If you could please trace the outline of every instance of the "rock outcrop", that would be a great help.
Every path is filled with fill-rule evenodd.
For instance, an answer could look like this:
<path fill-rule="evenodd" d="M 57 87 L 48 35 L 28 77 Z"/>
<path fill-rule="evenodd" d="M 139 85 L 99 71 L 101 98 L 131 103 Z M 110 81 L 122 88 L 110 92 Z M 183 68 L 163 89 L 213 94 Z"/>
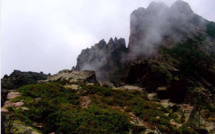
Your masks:
<path fill-rule="evenodd" d="M 178 0 L 170 7 L 160 2 L 153 2 L 146 8 L 138 8 L 137 10 L 133 11 L 130 17 L 130 34 L 128 48 L 126 48 L 124 39 L 110 39 L 109 44 L 102 40 L 97 44 L 89 49 L 86 49 L 78 56 L 76 70 L 82 70 L 87 69 L 96 71 L 98 80 L 109 80 L 113 83 L 117 81 L 128 84 L 137 85 L 144 88 L 149 92 L 157 92 L 159 99 L 170 99 L 171 102 L 180 103 L 186 102 L 191 104 L 191 101 L 187 102 L 190 95 L 190 90 L 192 91 L 194 87 L 203 87 L 209 89 L 212 94 L 215 84 L 215 29 L 215 24 L 194 13 L 188 3 Z M 156 90 L 160 87 L 165 87 L 166 90 Z"/>
<path fill-rule="evenodd" d="M 1 106 L 3 105 L 5 101 L 7 96 L 8 90 L 16 89 L 22 86 L 30 84 L 34 84 L 38 82 L 36 81 L 43 80 L 47 79 L 48 75 L 41 72 L 42 73 L 32 72 L 22 72 L 18 70 L 14 70 L 9 76 L 5 75 L 1 80 L 1 90 L 2 88 L 1 92 L 2 96 L 1 97 Z"/>
<path fill-rule="evenodd" d="M 111 80 L 119 78 L 121 75 L 123 68 L 122 66 L 125 61 L 126 60 L 122 58 L 124 57 L 127 50 L 125 42 L 125 40 L 120 38 L 120 39 L 115 38 L 113 41 L 112 37 L 107 44 L 104 40 L 102 40 L 93 46 L 89 49 L 89 48 L 82 50 L 81 54 L 79 55 L 77 59 L 77 63 L 76 70 L 92 70 L 96 71 L 96 75 L 98 80 L 102 80 L 103 81 L 107 80 Z"/>
<path fill-rule="evenodd" d="M 59 82 L 63 84 L 76 84 L 80 85 L 81 84 L 87 84 L 91 83 L 96 85 L 97 83 L 98 85 L 98 80 L 97 82 L 95 71 L 87 71 L 89 70 L 79 71 L 63 70 L 61 71 L 58 72 L 58 73 L 51 76 L 46 79 L 48 80 L 40 81 L 41 82 L 51 82 L 49 81 L 55 82 Z"/>
<path fill-rule="evenodd" d="M 130 17 L 130 32 L 129 43 L 128 47 L 130 52 L 129 57 L 132 61 L 141 57 L 151 57 L 155 55 L 160 51 L 163 46 L 168 47 L 173 47 L 180 43 L 184 43 L 188 38 L 193 38 L 201 36 L 201 38 L 206 39 L 203 44 L 205 48 L 206 45 L 208 49 L 209 48 L 214 48 L 215 44 L 213 39 L 210 37 L 215 36 L 209 32 L 213 33 L 215 32 L 208 29 L 215 28 L 215 23 L 212 23 L 199 16 L 193 12 L 188 3 L 178 0 L 170 8 L 164 4 L 160 2 L 156 3 L 157 2 L 152 2 L 146 9 L 142 8 L 136 9 L 138 10 L 133 11 Z M 211 52 L 214 52 L 214 50 L 206 49 Z M 208 44 L 209 42 L 212 43 L 210 47 Z M 209 23 L 211 26 L 209 28 Z"/>
<path fill-rule="evenodd" d="M 18 70 L 14 70 L 9 76 L 5 75 L 1 80 L 1 88 L 4 89 L 15 89 L 25 85 L 31 84 L 35 84 L 38 80 L 45 80 L 48 76 L 49 75 L 42 73 L 44 72 L 39 73 L 33 72 L 22 72 Z"/>

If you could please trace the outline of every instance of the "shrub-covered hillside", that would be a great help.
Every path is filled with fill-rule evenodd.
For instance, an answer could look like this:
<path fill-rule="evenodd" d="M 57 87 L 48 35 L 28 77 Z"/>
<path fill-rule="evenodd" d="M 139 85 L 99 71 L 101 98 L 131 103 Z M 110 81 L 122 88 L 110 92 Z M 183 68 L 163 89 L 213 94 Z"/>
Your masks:
<path fill-rule="evenodd" d="M 156 126 L 162 133 L 197 133 L 189 127 L 189 124 L 182 124 L 180 114 L 180 110 L 173 112 L 170 108 L 165 108 L 158 103 L 149 100 L 146 93 L 137 90 L 129 91 L 121 89 L 114 89 L 97 86 L 88 86 L 82 85 L 78 91 L 70 88 L 66 88 L 62 85 L 58 83 L 40 83 L 38 84 L 24 86 L 16 90 L 16 92 L 21 92 L 20 96 L 10 99 L 11 103 L 23 102 L 23 105 L 17 106 L 18 105 L 7 107 L 9 112 L 5 114 L 5 117 L 11 120 L 5 124 L 7 125 L 4 133 L 28 133 L 32 132 L 39 133 L 64 133 L 62 134 L 71 133 L 75 133 L 79 134 L 83 133 L 117 133 L 121 134 L 126 133 L 141 133 L 154 130 Z M 173 122 L 178 125 L 173 125 Z"/>

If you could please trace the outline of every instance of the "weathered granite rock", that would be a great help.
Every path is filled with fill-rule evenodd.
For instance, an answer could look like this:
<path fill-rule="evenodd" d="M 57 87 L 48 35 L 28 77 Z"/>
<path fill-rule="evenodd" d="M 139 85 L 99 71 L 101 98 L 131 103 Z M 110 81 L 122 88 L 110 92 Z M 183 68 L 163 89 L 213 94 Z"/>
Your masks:
<path fill-rule="evenodd" d="M 142 91 L 143 91 L 144 88 L 138 87 L 139 86 L 129 85 L 126 85 L 119 87 L 113 89 L 123 89 L 129 91 L 135 90 Z"/>
<path fill-rule="evenodd" d="M 193 12 L 189 4 L 183 1 L 176 1 L 170 8 L 163 3 L 159 2 L 153 2 L 146 8 L 139 8 L 131 13 L 130 18 L 130 32 L 129 43 L 128 47 L 130 52 L 131 59 L 134 59 L 141 55 L 142 56 L 154 56 L 159 50 L 161 45 L 170 47 L 174 46 L 179 42 L 184 42 L 188 37 L 193 37 L 201 33 L 201 34 L 206 35 L 205 31 L 207 27 L 204 25 L 209 22 Z M 214 47 L 214 42 L 213 45 Z"/>
<path fill-rule="evenodd" d="M 41 72 L 42 73 L 30 72 L 22 72 L 18 70 L 14 70 L 9 76 L 5 75 L 1 80 L 1 90 L 2 88 L 1 93 L 2 94 L 1 101 L 1 106 L 3 106 L 3 105 L 6 100 L 7 92 L 8 94 L 9 90 L 15 89 L 25 85 L 32 84 L 38 83 L 36 82 L 39 80 L 44 80 L 49 76 L 45 74 Z"/>
<path fill-rule="evenodd" d="M 12 91 L 8 93 L 7 98 L 8 99 L 13 99 L 21 95 L 21 93 L 14 91 Z"/>
<path fill-rule="evenodd" d="M 38 80 L 44 80 L 49 76 L 45 74 L 41 72 L 42 73 L 30 72 L 22 72 L 18 70 L 14 70 L 9 76 L 5 75 L 1 80 L 1 85 L 2 89 L 15 89 L 25 85 L 31 84 L 35 84 Z"/>
<path fill-rule="evenodd" d="M 108 81 L 99 81 L 99 85 L 105 87 L 115 88 L 114 84 Z"/>
<path fill-rule="evenodd" d="M 22 101 L 18 102 L 17 102 L 13 105 L 16 107 L 20 107 L 24 105 L 24 102 Z"/>
<path fill-rule="evenodd" d="M 173 67 L 172 67 L 165 63 L 159 62 L 161 61 L 151 60 L 141 60 L 139 61 L 133 62 L 129 67 L 125 75 L 125 82 L 131 84 L 135 84 L 140 85 L 144 87 L 146 87 L 147 90 L 151 92 L 156 90 L 158 87 L 165 86 L 169 83 L 173 76 L 171 75 L 176 72 L 178 71 Z"/>
<path fill-rule="evenodd" d="M 19 92 L 11 91 L 12 92 L 8 93 L 7 97 L 7 101 L 5 101 L 3 107 L 1 107 L 1 112 L 3 113 L 7 113 L 8 111 L 7 107 L 13 106 L 18 107 L 22 107 L 24 104 L 23 100 L 19 101 L 21 102 L 11 102 L 10 99 L 13 99 L 21 95 Z"/>
<path fill-rule="evenodd" d="M 154 101 L 159 101 L 159 99 L 156 93 L 148 93 L 148 96 L 149 100 Z"/>
<path fill-rule="evenodd" d="M 96 78 L 95 72 L 93 71 L 83 70 L 85 71 L 75 71 L 67 70 L 63 70 L 59 72 L 58 73 L 53 75 L 49 77 L 48 78 L 47 80 L 43 81 L 40 82 L 56 81 L 61 83 L 65 85 L 70 84 L 68 85 L 75 84 L 84 84 L 91 83 L 98 84 L 98 82 Z"/>
<path fill-rule="evenodd" d="M 63 86 L 68 89 L 78 90 L 80 87 L 80 85 L 72 84 L 68 85 Z"/>
<path fill-rule="evenodd" d="M 121 75 L 123 67 L 122 66 L 125 60 L 123 58 L 127 50 L 125 42 L 125 40 L 121 38 L 119 39 L 115 38 L 113 41 L 112 37 L 107 44 L 104 40 L 102 40 L 93 46 L 89 49 L 89 48 L 82 50 L 81 54 L 78 56 L 77 61 L 76 70 L 92 70 L 96 71 L 96 75 L 98 80 L 102 81 L 111 80 L 116 81 Z"/>

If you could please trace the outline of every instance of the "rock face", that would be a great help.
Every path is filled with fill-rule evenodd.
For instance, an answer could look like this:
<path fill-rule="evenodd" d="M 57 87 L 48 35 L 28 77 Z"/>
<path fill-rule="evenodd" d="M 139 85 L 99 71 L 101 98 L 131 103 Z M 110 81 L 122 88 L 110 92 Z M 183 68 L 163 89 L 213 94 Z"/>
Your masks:
<path fill-rule="evenodd" d="M 76 70 L 82 70 L 87 69 L 96 71 L 98 80 L 109 80 L 113 83 L 117 81 L 131 85 L 137 85 L 144 88 L 149 92 L 155 92 L 159 87 L 165 87 L 165 90 L 157 90 L 157 94 L 160 99 L 170 99 L 171 102 L 178 103 L 184 103 L 182 102 L 192 103 L 192 99 L 190 91 L 193 91 L 194 87 L 203 87 L 210 90 L 211 95 L 215 86 L 215 23 L 209 21 L 194 13 L 188 3 L 178 0 L 170 7 L 169 7 L 162 3 L 152 2 L 146 9 L 139 8 L 131 13 L 130 20 L 130 34 L 128 48 L 126 48 L 124 39 L 110 39 L 109 44 L 102 40 L 97 44 L 89 49 L 86 49 L 78 56 Z"/>
<path fill-rule="evenodd" d="M 156 3 L 157 2 L 152 2 L 146 9 L 142 8 L 136 9 L 138 10 L 133 11 L 130 17 L 130 32 L 129 43 L 128 47 L 130 52 L 130 56 L 129 58 L 133 60 L 141 56 L 148 57 L 154 56 L 156 54 L 160 51 L 161 46 L 172 47 L 176 46 L 178 43 L 182 43 L 186 41 L 188 37 L 193 38 L 197 36 L 203 36 L 209 40 L 203 43 L 209 48 L 214 48 L 215 44 L 211 46 L 207 45 L 208 41 L 210 42 L 214 42 L 214 39 L 211 39 L 211 37 L 214 37 L 214 29 L 211 35 L 209 29 L 214 28 L 215 24 L 208 21 L 194 13 L 188 4 L 188 3 L 178 0 L 170 8 L 164 4 L 160 2 Z M 211 26 L 209 28 L 209 23 Z M 207 49 L 210 51 L 215 51 Z"/>
<path fill-rule="evenodd" d="M 146 87 L 148 90 L 155 91 L 158 87 L 162 86 L 166 86 L 169 81 L 173 78 L 172 74 L 178 71 L 177 69 L 167 66 L 166 64 L 155 60 L 143 60 L 145 61 L 141 61 L 133 62 L 128 69 L 125 78 L 126 76 L 125 82 L 131 84 L 138 84 L 138 85 Z M 175 77 L 177 77 L 176 75 Z"/>
<path fill-rule="evenodd" d="M 44 80 L 49 76 L 45 74 L 44 75 L 41 71 L 41 73 L 31 72 L 22 72 L 18 70 L 14 70 L 10 75 L 10 76 L 5 75 L 1 80 L 1 90 L 2 88 L 1 93 L 2 94 L 1 101 L 1 106 L 3 105 L 5 101 L 7 96 L 8 90 L 15 89 L 25 85 L 32 84 L 38 83 L 36 82 L 39 80 Z"/>
<path fill-rule="evenodd" d="M 48 79 L 44 81 L 56 81 L 61 82 L 67 84 L 65 83 L 72 84 L 85 84 L 89 83 L 98 84 L 95 73 L 94 71 L 86 71 L 88 70 L 80 71 L 75 71 L 67 70 L 63 70 L 58 73 L 52 76 L 48 77 Z"/>
<path fill-rule="evenodd" d="M 10 76 L 5 75 L 1 80 L 1 88 L 4 89 L 15 89 L 25 85 L 31 84 L 35 84 L 38 80 L 44 80 L 49 76 L 45 74 L 44 75 L 41 71 L 41 73 L 31 72 L 22 72 L 18 70 L 14 70 L 11 74 Z"/>
<path fill-rule="evenodd" d="M 125 60 L 123 58 L 127 50 L 124 39 L 119 39 L 115 38 L 113 41 L 112 37 L 107 44 L 104 40 L 102 40 L 93 46 L 89 49 L 89 48 L 82 50 L 81 54 L 79 55 L 77 59 L 77 63 L 76 70 L 92 70 L 96 71 L 96 75 L 98 80 L 109 80 L 117 78 L 121 75 L 122 69 L 122 64 L 123 64 Z"/>

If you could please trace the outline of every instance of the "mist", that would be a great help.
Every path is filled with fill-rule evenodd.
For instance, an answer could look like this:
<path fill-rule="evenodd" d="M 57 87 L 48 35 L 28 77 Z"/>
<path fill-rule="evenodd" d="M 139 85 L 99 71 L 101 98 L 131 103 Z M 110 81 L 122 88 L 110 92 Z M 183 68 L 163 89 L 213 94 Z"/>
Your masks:
<path fill-rule="evenodd" d="M 179 0 L 173 4 L 169 7 L 161 2 L 152 2 L 146 9 L 142 8 L 138 9 L 131 13 L 130 20 L 130 29 L 129 48 L 130 52 L 129 56 L 130 60 L 135 60 L 138 56 L 149 57 L 154 56 L 158 54 L 158 52 L 162 46 L 168 47 L 175 46 L 172 44 L 182 43 L 187 40 L 187 36 L 192 37 L 198 36 L 200 33 L 205 31 L 206 20 L 194 13 L 188 3 Z"/>

